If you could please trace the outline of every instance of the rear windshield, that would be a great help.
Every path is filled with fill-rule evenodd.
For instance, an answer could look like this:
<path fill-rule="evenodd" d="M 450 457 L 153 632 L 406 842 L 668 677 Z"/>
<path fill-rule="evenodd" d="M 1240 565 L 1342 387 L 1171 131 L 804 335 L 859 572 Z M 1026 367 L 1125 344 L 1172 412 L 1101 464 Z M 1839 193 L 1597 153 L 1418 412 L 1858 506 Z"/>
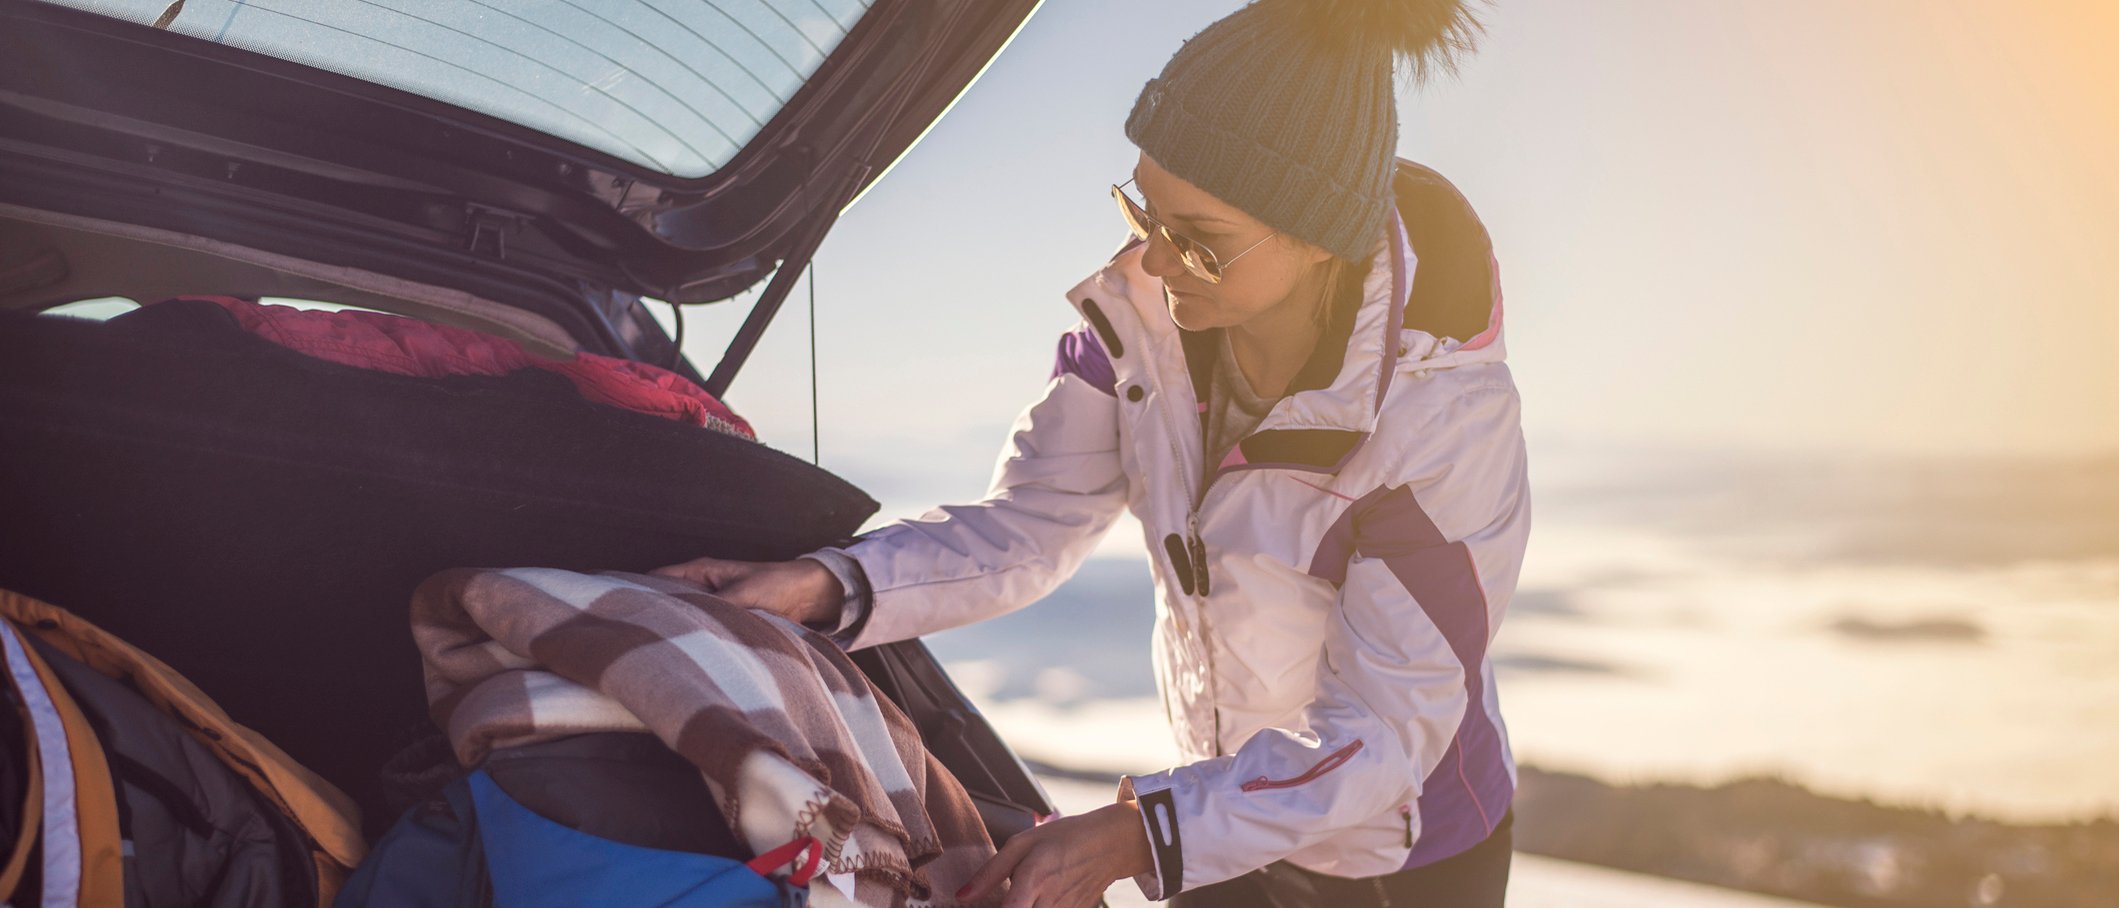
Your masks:
<path fill-rule="evenodd" d="M 726 163 L 792 96 L 865 12 L 872 0 L 60 0 L 62 4 L 148 25 L 166 19 L 166 29 L 391 86 L 520 124 L 680 178 L 705 176 Z"/>

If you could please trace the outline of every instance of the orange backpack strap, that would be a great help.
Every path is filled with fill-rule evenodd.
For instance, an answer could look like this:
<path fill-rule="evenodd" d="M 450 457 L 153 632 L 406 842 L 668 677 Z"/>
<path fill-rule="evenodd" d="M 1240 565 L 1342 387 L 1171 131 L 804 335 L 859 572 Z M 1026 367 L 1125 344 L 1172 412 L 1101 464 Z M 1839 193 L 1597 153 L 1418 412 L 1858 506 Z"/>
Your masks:
<path fill-rule="evenodd" d="M 29 857 L 38 842 L 43 818 L 43 783 L 38 748 L 38 724 L 29 707 L 29 695 L 22 693 L 11 672 L 6 672 L 5 680 L 9 687 L 17 689 L 16 708 L 21 718 L 23 737 L 23 759 L 26 769 L 26 782 L 19 827 L 15 832 L 14 846 L 0 870 L 0 901 L 13 899 L 27 867 Z M 64 733 L 54 722 L 52 733 Z"/>
<path fill-rule="evenodd" d="M 42 658 L 24 641 L 13 622 L 0 622 L 0 647 L 4 647 L 10 678 L 27 703 L 34 696 L 39 701 L 28 706 L 38 718 L 38 744 L 43 783 L 43 886 L 47 905 L 55 892 L 70 893 L 79 908 L 123 908 L 122 844 L 113 780 L 100 743 L 82 712 Z M 49 733 L 55 719 L 60 734 Z"/>
<path fill-rule="evenodd" d="M 319 889 L 319 908 L 329 908 L 345 878 L 366 854 L 366 843 L 353 802 L 256 732 L 233 721 L 206 695 L 168 665 L 62 608 L 0 588 L 0 617 L 17 623 L 25 633 L 102 674 L 127 681 L 153 705 L 194 729 L 194 737 L 271 804 L 303 829 L 312 842 Z"/>

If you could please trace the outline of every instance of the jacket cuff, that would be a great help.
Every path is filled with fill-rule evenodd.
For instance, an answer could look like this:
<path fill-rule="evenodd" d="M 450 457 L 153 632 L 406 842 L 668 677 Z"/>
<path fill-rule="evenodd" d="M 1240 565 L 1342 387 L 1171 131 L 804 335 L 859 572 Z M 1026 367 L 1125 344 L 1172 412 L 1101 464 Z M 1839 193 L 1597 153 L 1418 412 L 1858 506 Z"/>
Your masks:
<path fill-rule="evenodd" d="M 858 561 L 841 549 L 825 548 L 798 557 L 818 562 L 839 582 L 844 593 L 837 623 L 829 626 L 812 625 L 812 629 L 823 632 L 844 650 L 858 635 L 872 610 L 872 592 L 865 572 Z"/>
<path fill-rule="evenodd" d="M 1167 771 L 1145 776 L 1125 776 L 1120 779 L 1118 800 L 1132 799 L 1137 801 L 1152 856 L 1153 871 L 1133 877 L 1146 899 L 1165 900 L 1181 892 L 1184 884 L 1183 842 L 1179 828 L 1172 774 Z"/>
<path fill-rule="evenodd" d="M 860 589 L 860 602 L 853 603 L 849 592 L 848 612 L 858 616 L 843 623 L 846 629 L 831 636 L 847 651 L 888 642 L 918 638 L 928 630 L 925 619 L 931 618 L 931 601 L 935 585 L 906 580 L 903 552 L 906 542 L 900 534 L 917 533 L 901 522 L 873 529 L 845 545 L 820 549 L 805 557 L 828 559 L 827 568 L 844 569 Z M 899 602 L 902 597 L 920 601 Z"/>

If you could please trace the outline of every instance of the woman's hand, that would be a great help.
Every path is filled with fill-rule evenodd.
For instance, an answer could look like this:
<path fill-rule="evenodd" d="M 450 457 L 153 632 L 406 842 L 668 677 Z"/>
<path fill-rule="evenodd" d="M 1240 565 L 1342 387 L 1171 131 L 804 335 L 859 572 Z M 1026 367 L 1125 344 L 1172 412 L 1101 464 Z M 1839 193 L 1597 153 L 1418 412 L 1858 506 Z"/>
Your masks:
<path fill-rule="evenodd" d="M 700 559 L 655 569 L 650 573 L 696 583 L 735 605 L 776 614 L 802 624 L 826 627 L 838 620 L 845 592 L 835 575 L 812 558 L 777 562 L 752 562 L 705 558 Z"/>
<path fill-rule="evenodd" d="M 1003 908 L 1092 908 L 1112 882 L 1153 870 L 1152 857 L 1137 802 L 1126 800 L 1077 816 L 1057 819 L 1012 837 L 957 895 L 960 900 L 976 901 L 996 890 L 1004 879 L 1011 883 Z"/>

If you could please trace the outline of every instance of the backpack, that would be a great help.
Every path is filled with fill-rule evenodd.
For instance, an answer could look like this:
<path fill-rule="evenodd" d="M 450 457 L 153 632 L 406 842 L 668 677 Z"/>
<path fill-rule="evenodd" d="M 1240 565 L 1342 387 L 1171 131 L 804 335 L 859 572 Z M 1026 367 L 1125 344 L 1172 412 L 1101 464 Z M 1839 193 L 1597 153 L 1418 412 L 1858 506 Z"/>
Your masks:
<path fill-rule="evenodd" d="M 254 733 L 236 723 L 168 666 L 53 605 L 0 590 L 0 688 L 10 708 L 0 709 L 0 851 L 0 897 L 12 904 L 60 904 L 99 908 L 152 908 L 199 905 L 217 908 L 272 908 L 327 904 L 363 849 L 349 801 Z"/>
<path fill-rule="evenodd" d="M 807 885 L 819 866 L 823 845 L 814 838 L 801 838 L 748 862 L 721 856 L 644 847 L 592 835 L 543 817 L 520 803 L 482 769 L 450 782 L 438 795 L 411 809 L 383 836 L 340 893 L 334 908 L 555 908 L 599 904 L 670 908 L 802 908 L 807 902 Z M 795 870 L 782 880 L 767 875 L 792 863 Z"/>

